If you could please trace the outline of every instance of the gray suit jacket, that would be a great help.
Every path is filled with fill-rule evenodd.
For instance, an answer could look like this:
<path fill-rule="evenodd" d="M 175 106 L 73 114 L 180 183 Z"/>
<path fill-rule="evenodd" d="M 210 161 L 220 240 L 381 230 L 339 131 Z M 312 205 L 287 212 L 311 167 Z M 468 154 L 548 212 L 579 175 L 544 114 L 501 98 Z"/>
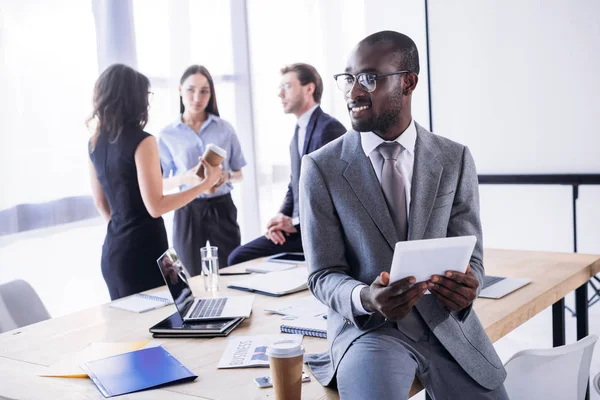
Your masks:
<path fill-rule="evenodd" d="M 317 378 L 324 386 L 331 383 L 340 360 L 353 341 L 358 337 L 381 326 L 386 321 L 378 314 L 356 318 L 352 313 L 351 294 L 354 287 L 362 283 L 371 284 L 382 271 L 389 271 L 397 235 L 379 183 L 369 159 L 363 151 L 359 132 L 349 131 L 345 135 L 303 158 L 300 182 L 300 210 L 303 245 L 309 268 L 308 286 L 311 291 L 320 301 L 329 306 L 328 329 L 329 352 L 313 359 L 311 367 Z M 408 240 L 474 235 L 479 238 L 469 264 L 482 285 L 484 275 L 482 239 L 479 209 L 478 180 L 474 162 L 468 148 L 429 132 L 417 124 L 417 136 L 411 194 Z M 476 381 L 486 389 L 495 389 L 503 383 L 506 373 L 501 362 L 475 313 L 470 308 L 459 313 L 449 312 L 431 295 L 426 295 L 415 306 L 430 329 L 464 370 Z"/>

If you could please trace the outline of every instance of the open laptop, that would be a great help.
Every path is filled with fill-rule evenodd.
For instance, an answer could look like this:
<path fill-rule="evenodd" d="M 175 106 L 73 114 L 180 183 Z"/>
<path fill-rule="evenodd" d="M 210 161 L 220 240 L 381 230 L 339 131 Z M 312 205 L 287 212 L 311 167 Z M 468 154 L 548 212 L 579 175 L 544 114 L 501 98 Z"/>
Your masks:
<path fill-rule="evenodd" d="M 247 318 L 251 313 L 254 296 L 241 296 L 214 298 L 205 299 L 195 298 L 188 283 L 188 277 L 184 267 L 173 248 L 171 248 L 161 255 L 157 261 L 159 268 L 174 301 L 176 307 L 183 321 L 194 321 L 214 319 Z"/>
<path fill-rule="evenodd" d="M 530 283 L 532 279 L 516 277 L 486 276 L 485 276 L 483 287 L 478 297 L 487 298 L 498 299 Z"/>

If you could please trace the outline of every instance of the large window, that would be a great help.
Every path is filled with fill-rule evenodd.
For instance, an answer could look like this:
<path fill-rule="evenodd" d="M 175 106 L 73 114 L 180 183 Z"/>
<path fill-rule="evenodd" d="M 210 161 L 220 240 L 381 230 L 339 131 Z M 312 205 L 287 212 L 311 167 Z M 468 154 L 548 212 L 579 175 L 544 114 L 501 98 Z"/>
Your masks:
<path fill-rule="evenodd" d="M 71 214 L 77 211 L 66 207 L 44 207 L 42 211 L 24 215 L 15 206 L 23 204 L 33 204 L 28 211 L 42 203 L 73 196 L 91 196 L 87 165 L 87 144 L 90 134 L 84 123 L 92 110 L 92 92 L 98 73 L 95 24 L 90 1 L 72 0 L 45 1 L 41 0 L 2 1 L 0 9 L 0 178 L 2 184 L 0 199 L 0 211 L 17 231 L 30 224 L 32 219 L 62 220 L 59 214 Z M 49 228 L 33 232 L 0 236 L 0 283 L 15 279 L 25 279 L 35 288 L 52 315 L 56 316 L 107 301 L 109 297 L 100 270 L 100 253 L 106 225 L 98 219 L 63 228 Z M 68 293 L 60 293 L 67 286 Z"/>
<path fill-rule="evenodd" d="M 283 201 L 290 177 L 290 167 L 289 144 L 294 132 L 296 121 L 294 115 L 284 115 L 278 95 L 278 88 L 281 76 L 279 71 L 284 65 L 299 62 L 309 63 L 319 71 L 324 83 L 322 106 L 324 111 L 335 116 L 349 129 L 349 122 L 345 104 L 332 78 L 333 74 L 344 70 L 347 56 L 352 48 L 364 35 L 364 4 L 363 0 L 335 1 L 305 0 L 300 2 L 292 0 L 248 0 L 248 15 L 255 126 L 255 137 L 261 228 L 278 211 Z"/>
<path fill-rule="evenodd" d="M 94 21 L 90 2 L 67 0 L 49 2 L 40 0 L 2 1 L 0 28 L 0 107 L 2 115 L 0 119 L 0 174 L 3 187 L 0 199 L 0 210 L 26 203 L 39 203 L 70 196 L 90 194 L 86 165 L 88 133 L 84 122 L 91 112 L 93 86 L 98 73 Z"/>
<path fill-rule="evenodd" d="M 178 89 L 180 77 L 189 65 L 198 64 L 206 66 L 215 80 L 215 90 L 221 117 L 231 123 L 239 136 L 249 133 L 244 127 L 237 127 L 235 90 L 236 80 L 234 73 L 231 19 L 231 5 L 229 1 L 189 0 L 175 2 L 166 0 L 134 0 L 133 5 L 138 69 L 149 77 L 152 83 L 154 95 L 150 111 L 150 120 L 146 130 L 155 135 L 168 124 L 176 120 L 179 115 L 179 98 Z M 245 209 L 241 205 L 242 184 L 236 184 L 232 194 L 234 201 L 238 207 L 238 221 L 242 221 Z M 165 216 L 168 232 L 170 238 L 173 212 Z M 246 158 L 250 163 L 251 157 L 248 149 L 243 148 Z"/>

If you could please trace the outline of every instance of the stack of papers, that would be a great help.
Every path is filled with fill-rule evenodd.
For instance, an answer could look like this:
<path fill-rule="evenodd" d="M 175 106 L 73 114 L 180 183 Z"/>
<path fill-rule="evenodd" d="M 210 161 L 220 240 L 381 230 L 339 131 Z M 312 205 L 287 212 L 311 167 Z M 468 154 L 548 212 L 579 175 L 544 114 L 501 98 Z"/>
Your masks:
<path fill-rule="evenodd" d="M 281 315 L 293 317 L 320 317 L 327 314 L 327 306 L 324 305 L 312 295 L 308 295 L 290 302 L 282 304 L 276 308 L 272 307 L 264 309 L 266 311 Z"/>

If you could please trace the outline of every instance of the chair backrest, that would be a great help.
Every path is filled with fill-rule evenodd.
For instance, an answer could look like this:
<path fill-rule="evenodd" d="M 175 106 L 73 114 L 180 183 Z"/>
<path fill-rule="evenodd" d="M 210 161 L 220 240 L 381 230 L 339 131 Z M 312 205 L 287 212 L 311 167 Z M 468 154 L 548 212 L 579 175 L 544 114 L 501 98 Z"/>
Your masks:
<path fill-rule="evenodd" d="M 25 280 L 15 280 L 0 285 L 0 333 L 4 332 L 48 319 L 52 318 L 51 317 L 41 300 L 33 288 Z"/>
<path fill-rule="evenodd" d="M 547 349 L 524 350 L 517 353 L 506 363 L 507 377 L 505 384 L 510 400 L 530 399 L 561 400 L 567 399 L 584 400 L 589 377 L 591 360 L 595 343 L 599 337 L 595 335 L 590 335 L 573 344 Z"/>

